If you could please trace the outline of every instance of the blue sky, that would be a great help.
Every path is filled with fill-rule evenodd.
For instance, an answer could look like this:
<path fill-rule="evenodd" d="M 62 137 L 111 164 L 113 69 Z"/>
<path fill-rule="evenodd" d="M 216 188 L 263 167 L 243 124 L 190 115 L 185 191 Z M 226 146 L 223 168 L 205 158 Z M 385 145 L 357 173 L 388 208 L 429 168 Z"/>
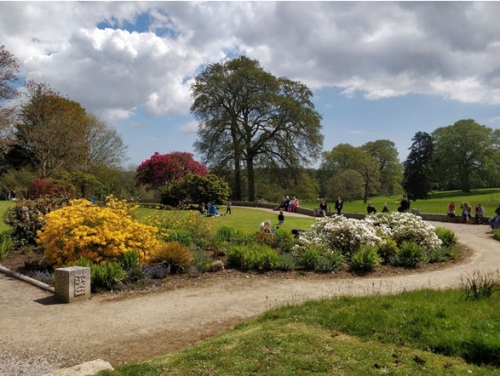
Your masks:
<path fill-rule="evenodd" d="M 118 130 L 128 148 L 126 165 L 138 165 L 156 152 L 189 151 L 197 156 L 192 144 L 196 139 L 196 120 L 188 113 L 191 103 L 190 84 L 204 66 L 243 54 L 258 60 L 263 68 L 273 74 L 303 82 L 313 91 L 316 108 L 323 118 L 324 150 L 330 150 L 341 142 L 357 146 L 380 139 L 395 141 L 401 162 L 406 158 L 412 137 L 419 131 L 429 132 L 468 117 L 492 128 L 500 128 L 500 2 L 150 2 L 1 2 L 0 6 L 0 43 L 19 60 L 22 77 L 45 83 L 72 99 Z"/>

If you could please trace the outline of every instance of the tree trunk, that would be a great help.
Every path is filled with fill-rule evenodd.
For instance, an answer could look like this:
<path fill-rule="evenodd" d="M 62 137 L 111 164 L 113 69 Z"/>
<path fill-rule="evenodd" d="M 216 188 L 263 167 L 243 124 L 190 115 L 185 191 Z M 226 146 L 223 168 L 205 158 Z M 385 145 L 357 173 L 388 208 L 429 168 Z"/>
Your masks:
<path fill-rule="evenodd" d="M 255 174 L 254 170 L 253 159 L 249 158 L 247 161 L 247 165 L 248 183 L 248 199 L 250 202 L 255 201 Z"/>
<path fill-rule="evenodd" d="M 241 169 L 240 162 L 239 158 L 235 158 L 235 192 L 233 192 L 233 199 L 237 201 L 241 201 L 242 200 L 241 177 Z"/>

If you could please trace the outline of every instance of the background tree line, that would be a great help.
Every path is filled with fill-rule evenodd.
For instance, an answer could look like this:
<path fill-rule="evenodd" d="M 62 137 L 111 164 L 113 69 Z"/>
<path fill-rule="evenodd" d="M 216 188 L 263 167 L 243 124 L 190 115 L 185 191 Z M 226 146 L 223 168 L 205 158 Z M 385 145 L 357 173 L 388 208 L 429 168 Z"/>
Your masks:
<path fill-rule="evenodd" d="M 229 197 L 235 200 L 261 200 L 278 202 L 283 195 L 297 196 L 301 199 L 315 199 L 322 197 L 332 200 L 339 196 L 346 200 L 362 199 L 366 202 L 372 196 L 398 194 L 406 190 L 412 199 L 425 199 L 432 190 L 458 189 L 468 192 L 473 188 L 500 187 L 500 131 L 478 124 L 472 119 L 459 120 L 455 124 L 438 128 L 433 133 L 416 132 L 407 159 L 401 163 L 394 142 L 387 140 L 375 140 L 358 147 L 342 143 L 324 152 L 321 119 L 312 102 L 312 93 L 304 84 L 266 72 L 257 61 L 241 56 L 225 62 L 208 65 L 195 79 L 192 89 L 193 100 L 191 112 L 199 122 L 197 141 L 193 146 L 202 158 L 201 162 L 193 161 L 190 153 L 177 152 L 162 156 L 156 152 L 139 166 L 123 167 L 127 149 L 116 130 L 86 110 L 78 103 L 60 94 L 45 84 L 31 81 L 25 83 L 22 91 L 18 91 L 18 64 L 14 56 L 0 46 L 0 187 L 4 196 L 13 191 L 27 197 L 33 182 L 37 180 L 36 192 L 45 189 L 40 180 L 62 187 L 68 183 L 79 197 L 100 197 L 110 194 L 125 197 L 167 199 L 173 202 L 184 198 L 209 199 L 214 194 L 219 202 Z M 175 173 L 181 165 L 183 173 Z M 17 96 L 16 106 L 10 105 Z"/>

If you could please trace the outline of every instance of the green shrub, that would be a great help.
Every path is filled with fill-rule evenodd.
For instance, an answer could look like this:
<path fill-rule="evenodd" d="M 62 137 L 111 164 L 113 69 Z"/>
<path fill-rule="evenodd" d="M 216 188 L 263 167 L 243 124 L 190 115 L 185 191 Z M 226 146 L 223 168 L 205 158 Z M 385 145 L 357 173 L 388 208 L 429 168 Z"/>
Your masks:
<path fill-rule="evenodd" d="M 445 228 L 439 227 L 438 226 L 435 230 L 436 234 L 438 237 L 443 243 L 442 245 L 445 247 L 450 247 L 455 245 L 457 241 L 457 239 L 455 233 L 451 230 Z"/>
<path fill-rule="evenodd" d="M 483 274 L 478 271 L 474 271 L 471 275 L 464 277 L 462 281 L 464 286 L 465 296 L 466 294 L 466 300 L 478 300 L 488 298 L 490 297 L 499 285 L 498 280 L 494 278 L 493 274 Z"/>
<path fill-rule="evenodd" d="M 351 258 L 351 269 L 357 272 L 361 272 L 365 273 L 374 270 L 380 263 L 380 257 L 378 253 L 378 247 L 376 246 L 361 245 L 358 250 Z"/>
<path fill-rule="evenodd" d="M 393 265 L 408 267 L 415 267 L 419 263 L 425 260 L 424 250 L 423 247 L 412 241 L 404 241 L 401 245 L 400 252 L 396 255 L 392 261 Z"/>
<path fill-rule="evenodd" d="M 341 252 L 336 250 L 326 252 L 318 257 L 314 266 L 314 271 L 324 273 L 330 272 L 340 268 L 343 262 L 344 258 Z"/>
<path fill-rule="evenodd" d="M 11 235 L 14 249 L 21 249 L 30 246 L 36 246 L 37 232 L 43 228 L 44 224 L 44 215 L 54 210 L 63 206 L 69 202 L 71 196 L 63 196 L 59 197 L 45 197 L 33 200 L 27 200 L 17 201 L 15 206 L 8 208 L 4 218 L 4 222 L 11 227 Z"/>
<path fill-rule="evenodd" d="M 11 236 L 11 231 L 7 230 L 0 233 L 0 261 L 2 260 L 9 255 L 13 248 L 13 244 Z"/>
<path fill-rule="evenodd" d="M 197 251 L 193 252 L 193 254 L 194 259 L 193 264 L 197 269 L 199 271 L 204 273 L 210 271 L 210 269 L 213 259 L 206 255 L 206 253 L 202 251 Z"/>
<path fill-rule="evenodd" d="M 382 262 L 387 263 L 398 254 L 399 250 L 399 249 L 395 240 L 388 238 L 378 244 L 378 252 L 382 260 Z"/>
<path fill-rule="evenodd" d="M 193 242 L 193 238 L 190 231 L 188 230 L 178 229 L 176 230 L 171 230 L 168 235 L 168 236 L 165 241 L 173 241 L 177 242 L 186 246 L 190 246 Z"/>
<path fill-rule="evenodd" d="M 230 242 L 234 241 L 240 236 L 237 230 L 231 227 L 227 226 L 223 226 L 219 228 L 218 228 L 215 233 L 215 238 L 223 242 Z"/>
<path fill-rule="evenodd" d="M 290 271 L 294 270 L 296 267 L 296 262 L 294 257 L 289 253 L 283 253 L 279 255 L 278 262 L 276 268 L 277 269 L 281 270 Z"/>
<path fill-rule="evenodd" d="M 110 262 L 102 265 L 96 264 L 91 266 L 91 288 L 93 292 L 96 292 L 104 289 L 105 290 L 120 289 L 123 281 L 127 278 L 127 274 L 118 262 Z"/>
<path fill-rule="evenodd" d="M 120 255 L 119 260 L 118 260 L 123 269 L 126 271 L 129 280 L 140 280 L 143 276 L 143 267 L 139 259 L 139 252 L 132 250 L 131 251 L 127 251 Z"/>
<path fill-rule="evenodd" d="M 318 248 L 313 246 L 311 247 L 307 247 L 302 255 L 300 259 L 300 265 L 309 270 L 314 270 L 316 264 L 321 255 L 321 250 Z"/>
<path fill-rule="evenodd" d="M 428 263 L 437 263 L 446 261 L 448 256 L 453 250 L 453 248 L 443 246 L 435 249 L 429 250 L 425 250 L 425 258 Z"/>
<path fill-rule="evenodd" d="M 227 253 L 228 262 L 235 267 L 239 267 L 244 270 L 258 269 L 261 270 L 271 270 L 277 267 L 279 258 L 277 252 L 273 249 L 266 245 L 256 244 L 231 247 Z"/>
<path fill-rule="evenodd" d="M 283 229 L 279 229 L 277 230 L 276 230 L 272 239 L 271 244 L 273 248 L 279 249 L 284 252 L 290 252 L 295 244 L 295 240 L 293 235 L 288 231 Z"/>

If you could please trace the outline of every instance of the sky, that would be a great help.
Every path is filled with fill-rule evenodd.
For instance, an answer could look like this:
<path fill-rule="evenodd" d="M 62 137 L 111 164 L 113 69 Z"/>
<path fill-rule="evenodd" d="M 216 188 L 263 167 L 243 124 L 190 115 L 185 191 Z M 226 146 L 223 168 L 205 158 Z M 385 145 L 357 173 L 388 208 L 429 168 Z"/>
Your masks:
<path fill-rule="evenodd" d="M 176 151 L 193 153 L 196 160 L 202 160 L 193 148 L 198 122 L 189 112 L 192 101 L 190 86 L 208 64 L 220 63 L 241 55 L 258 60 L 262 68 L 273 75 L 302 82 L 312 90 L 314 106 L 322 117 L 323 151 L 329 151 L 339 144 L 349 144 L 356 147 L 371 141 L 389 140 L 395 143 L 401 162 L 406 159 L 415 134 L 420 131 L 431 133 L 437 128 L 451 125 L 462 119 L 473 119 L 480 124 L 497 129 L 500 124 L 500 2 L 356 2 L 315 1 L 161 2 L 97 2 L 52 2 L 0 1 L 0 43 L 19 60 L 21 78 L 47 84 L 115 128 L 127 146 L 126 167 L 137 166 L 156 152 L 164 154 Z"/>

